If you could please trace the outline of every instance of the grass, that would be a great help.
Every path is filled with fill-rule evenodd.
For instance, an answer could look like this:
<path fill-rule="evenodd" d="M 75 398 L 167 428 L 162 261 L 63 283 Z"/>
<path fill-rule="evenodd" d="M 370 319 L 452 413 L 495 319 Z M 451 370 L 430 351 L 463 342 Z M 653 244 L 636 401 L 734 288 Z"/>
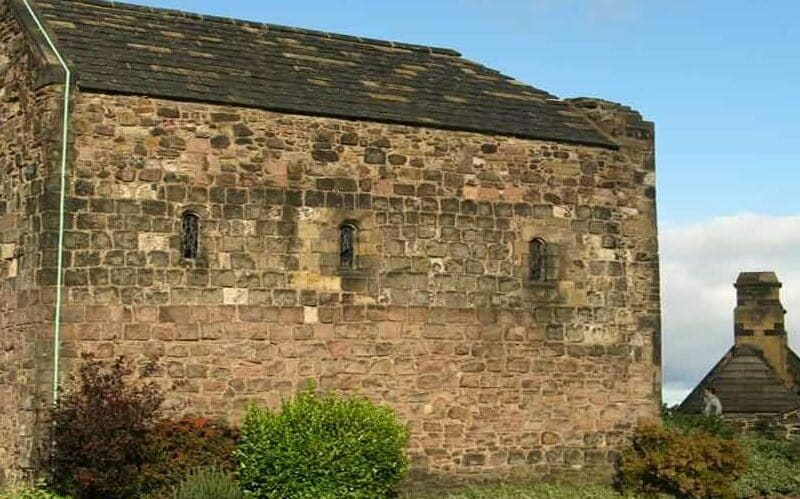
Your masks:
<path fill-rule="evenodd" d="M 532 484 L 525 486 L 496 486 L 474 487 L 435 493 L 428 495 L 408 495 L 404 499 L 618 499 L 623 498 L 611 488 L 602 486 L 570 486 L 543 484 Z"/>

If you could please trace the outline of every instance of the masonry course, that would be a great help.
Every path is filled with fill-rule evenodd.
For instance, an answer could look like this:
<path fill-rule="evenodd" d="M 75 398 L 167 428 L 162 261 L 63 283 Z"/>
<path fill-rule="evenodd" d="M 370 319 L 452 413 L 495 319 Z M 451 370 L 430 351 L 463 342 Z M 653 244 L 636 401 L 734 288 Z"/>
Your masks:
<path fill-rule="evenodd" d="M 166 391 L 165 411 L 170 414 L 196 413 L 236 421 L 248 400 L 274 406 L 312 380 L 325 389 L 361 394 L 390 405 L 411 425 L 415 471 L 435 481 L 580 473 L 607 477 L 618 449 L 627 441 L 638 419 L 658 416 L 660 375 L 659 310 L 652 125 L 628 108 L 592 98 L 561 102 L 608 143 L 584 144 L 413 124 L 273 111 L 250 106 L 182 101 L 170 96 L 136 96 L 79 87 L 72 102 L 61 350 L 66 374 L 75 370 L 80 354 L 133 359 L 140 374 L 158 382 Z M 47 405 L 57 244 L 56 132 L 60 87 L 52 84 L 33 89 L 47 111 L 18 108 L 5 96 L 0 107 L 50 139 L 27 138 L 3 120 L 4 223 L 15 223 L 17 239 L 3 232 L 4 360 L 15 367 L 1 375 L 0 395 L 4 397 L 0 460 L 12 479 L 28 472 L 37 437 L 34 423 Z M 4 7 L 0 47 L 19 78 L 0 77 L 6 95 L 33 72 L 25 64 L 21 24 Z M 543 237 L 551 250 L 546 282 L 530 282 L 529 242 Z M 181 216 L 188 211 L 200 216 L 198 258 L 181 257 Z M 354 268 L 340 267 L 339 229 L 346 222 L 357 227 Z M 19 153 L 35 142 L 47 160 L 33 180 L 24 181 L 20 171 L 43 158 L 22 159 Z M 38 190 L 25 207 L 13 193 L 25 184 Z M 30 427 L 30 438 L 17 438 L 20 426 Z"/>

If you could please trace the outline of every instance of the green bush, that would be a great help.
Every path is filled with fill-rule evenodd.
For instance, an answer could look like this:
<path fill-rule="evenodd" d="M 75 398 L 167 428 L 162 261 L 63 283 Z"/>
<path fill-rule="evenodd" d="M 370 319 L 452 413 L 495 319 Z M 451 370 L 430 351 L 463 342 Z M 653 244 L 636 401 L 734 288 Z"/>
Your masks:
<path fill-rule="evenodd" d="M 28 489 L 13 491 L 8 491 L 6 492 L 0 491 L 0 499 L 71 499 L 67 496 L 62 496 L 46 490 L 45 483 L 41 483 L 34 489 Z"/>
<path fill-rule="evenodd" d="M 736 441 L 722 438 L 703 431 L 691 431 L 648 424 L 636 430 L 631 448 L 623 452 L 619 460 L 618 487 L 625 492 L 647 495 L 666 493 L 681 497 L 696 497 L 735 498 L 734 482 L 743 474 L 747 466 L 746 455 Z"/>
<path fill-rule="evenodd" d="M 668 411 L 663 414 L 663 422 L 666 427 L 676 429 L 686 433 L 697 431 L 701 431 L 726 439 L 733 439 L 736 435 L 736 429 L 719 416 L 705 416 L 701 414 L 685 414 L 674 411 Z"/>
<path fill-rule="evenodd" d="M 754 424 L 752 433 L 761 438 L 768 439 L 777 440 L 781 438 L 782 429 L 774 417 L 758 417 Z"/>
<path fill-rule="evenodd" d="M 244 495 L 239 489 L 234 478 L 232 473 L 216 468 L 199 468 L 189 474 L 185 479 L 174 491 L 172 499 L 244 499 Z"/>
<path fill-rule="evenodd" d="M 736 491 L 740 497 L 752 497 L 771 496 L 779 494 L 800 494 L 800 457 L 797 453 L 797 442 L 773 440 L 751 436 L 741 438 L 743 447 L 749 456 L 749 463 L 747 471 L 736 483 Z"/>
<path fill-rule="evenodd" d="M 212 466 L 223 472 L 235 472 L 234 452 L 236 447 L 236 433 L 226 425 L 206 418 L 185 417 L 178 420 L 160 420 L 148 432 L 145 449 L 149 461 L 141 467 L 140 477 L 142 493 L 148 493 L 160 497 L 184 480 L 187 474 L 196 468 Z"/>
<path fill-rule="evenodd" d="M 69 496 L 63 496 L 43 490 L 34 489 L 32 490 L 23 490 L 10 493 L 0 494 L 0 499 L 69 499 Z"/>
<path fill-rule="evenodd" d="M 69 496 L 62 496 L 45 490 L 35 489 L 30 490 L 23 490 L 12 492 L 0 493 L 0 499 L 69 499 Z"/>
<path fill-rule="evenodd" d="M 251 405 L 245 415 L 237 451 L 239 484 L 248 496 L 265 498 L 322 499 L 331 498 L 366 498 L 373 499 L 390 496 L 407 469 L 408 461 L 404 452 L 409 436 L 408 428 L 399 421 L 391 409 L 376 405 L 363 398 L 346 398 L 332 394 L 315 395 L 312 387 L 297 394 L 293 400 L 284 401 L 280 412 L 274 412 Z"/>

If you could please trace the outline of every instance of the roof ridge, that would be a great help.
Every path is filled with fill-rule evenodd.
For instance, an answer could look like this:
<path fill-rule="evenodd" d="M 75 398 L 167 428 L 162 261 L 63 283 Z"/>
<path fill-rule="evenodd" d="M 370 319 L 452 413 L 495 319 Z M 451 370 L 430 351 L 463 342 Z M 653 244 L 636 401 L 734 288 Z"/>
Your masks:
<path fill-rule="evenodd" d="M 235 18 L 203 14 L 189 11 L 141 5 L 113 0 L 75 0 L 71 3 L 84 3 L 103 6 L 121 7 L 153 13 L 167 13 L 171 15 L 200 20 L 207 20 L 241 26 L 249 26 L 274 31 L 313 36 L 335 40 L 355 42 L 383 47 L 395 48 L 440 55 L 462 57 L 459 51 L 445 47 L 431 46 L 351 35 L 296 27 Z"/>
<path fill-rule="evenodd" d="M 738 354 L 748 355 L 757 358 L 767 371 L 767 376 L 772 377 L 771 381 L 776 382 L 774 386 L 780 386 L 786 393 L 790 394 L 793 401 L 797 405 L 787 411 L 790 412 L 800 408 L 800 393 L 796 393 L 790 388 L 786 386 L 784 381 L 778 374 L 773 367 L 763 356 L 763 351 L 754 345 L 737 345 L 733 344 L 726 352 L 714 365 L 689 393 L 679 405 L 677 410 L 684 411 L 688 411 L 700 395 L 702 389 L 710 385 L 729 364 L 736 358 Z"/>
<path fill-rule="evenodd" d="M 79 87 L 94 91 L 148 96 L 259 108 L 286 113 L 318 115 L 528 138 L 618 149 L 618 144 L 598 131 L 587 118 L 553 95 L 530 85 L 517 83 L 503 73 L 467 59 L 450 50 L 261 23 L 125 3 L 148 0 L 36 0 L 69 60 L 75 65 Z"/>

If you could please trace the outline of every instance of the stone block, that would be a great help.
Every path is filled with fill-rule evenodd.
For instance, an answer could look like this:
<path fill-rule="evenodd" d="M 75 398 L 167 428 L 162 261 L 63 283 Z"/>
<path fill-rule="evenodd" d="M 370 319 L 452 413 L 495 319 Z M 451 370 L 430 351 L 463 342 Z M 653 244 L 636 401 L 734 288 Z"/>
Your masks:
<path fill-rule="evenodd" d="M 247 305 L 249 302 L 248 290 L 240 288 L 223 288 L 223 303 L 226 305 Z"/>

